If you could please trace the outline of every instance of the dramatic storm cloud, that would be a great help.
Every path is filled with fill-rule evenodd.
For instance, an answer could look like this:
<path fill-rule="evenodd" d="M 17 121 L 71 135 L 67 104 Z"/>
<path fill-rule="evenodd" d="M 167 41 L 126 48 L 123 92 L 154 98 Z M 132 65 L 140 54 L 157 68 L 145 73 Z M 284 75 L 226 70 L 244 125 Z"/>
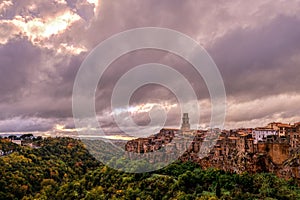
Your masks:
<path fill-rule="evenodd" d="M 299 110 L 300 94 L 300 4 L 298 0 L 284 1 L 274 0 L 244 1 L 240 0 L 226 1 L 166 0 L 125 0 L 119 1 L 99 0 L 66 0 L 32 1 L 4 0 L 0 4 L 0 132 L 27 132 L 63 134 L 75 131 L 72 116 L 72 91 L 75 78 L 81 64 L 94 47 L 112 35 L 129 29 L 148 26 L 170 28 L 188 35 L 204 47 L 217 65 L 224 81 L 227 98 L 227 114 L 225 128 L 262 126 L 271 121 L 295 122 L 300 120 Z M 114 122 L 110 102 L 113 88 L 122 75 L 137 65 L 148 63 L 161 63 L 172 67 L 182 74 L 191 84 L 197 95 L 201 108 L 201 125 L 205 126 L 209 124 L 211 104 L 208 90 L 201 76 L 197 74 L 190 64 L 178 56 L 163 51 L 147 49 L 126 54 L 113 62 L 100 80 L 96 94 L 96 107 L 98 119 L 103 128 L 116 135 L 120 131 Z M 167 89 L 157 85 L 148 85 L 138 89 L 130 100 L 130 110 L 133 120 L 139 125 L 146 125 L 151 122 L 148 112 L 160 105 L 168 112 L 166 127 L 178 126 L 180 120 L 178 102 L 175 95 Z M 147 78 L 147 74 L 142 74 L 140 78 Z M 170 79 L 170 83 L 176 84 L 176 81 Z"/>

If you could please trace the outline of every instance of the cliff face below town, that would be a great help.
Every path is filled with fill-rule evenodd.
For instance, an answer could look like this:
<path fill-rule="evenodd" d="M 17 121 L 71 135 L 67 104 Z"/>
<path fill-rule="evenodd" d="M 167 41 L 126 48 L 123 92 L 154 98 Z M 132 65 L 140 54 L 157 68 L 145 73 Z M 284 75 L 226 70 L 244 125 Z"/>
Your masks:
<path fill-rule="evenodd" d="M 184 142 L 180 140 L 175 141 L 176 136 L 181 134 L 179 130 L 172 130 L 162 129 L 159 133 L 147 138 L 142 138 L 130 141 L 125 145 L 125 150 L 129 152 L 133 152 L 155 157 L 160 158 L 160 153 L 155 151 L 162 149 L 166 149 L 162 152 L 167 155 L 172 155 L 173 151 L 182 151 L 178 159 L 182 161 L 192 161 L 200 164 L 203 169 L 215 168 L 230 172 L 240 173 L 247 172 L 251 173 L 270 172 L 275 174 L 280 177 L 287 179 L 294 177 L 300 181 L 300 150 L 296 148 L 291 148 L 291 146 L 286 138 L 278 138 L 274 137 L 265 142 L 261 142 L 254 144 L 253 140 L 247 130 L 239 131 L 217 132 L 219 131 L 196 131 L 182 134 L 189 134 L 189 135 L 192 140 Z M 172 156 L 163 156 L 162 159 L 168 159 Z"/>

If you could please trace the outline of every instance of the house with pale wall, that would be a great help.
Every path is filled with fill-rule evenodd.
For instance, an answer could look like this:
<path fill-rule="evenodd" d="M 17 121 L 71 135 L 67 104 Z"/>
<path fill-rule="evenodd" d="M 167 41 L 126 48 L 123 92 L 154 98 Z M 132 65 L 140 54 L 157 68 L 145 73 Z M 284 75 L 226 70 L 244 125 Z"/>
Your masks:
<path fill-rule="evenodd" d="M 290 145 L 291 148 L 294 149 L 300 146 L 300 122 L 298 122 L 291 126 L 292 127 L 288 129 L 287 137 L 289 141 Z"/>
<path fill-rule="evenodd" d="M 268 135 L 269 136 L 274 135 L 278 135 L 277 131 L 273 129 L 264 127 L 259 127 L 254 129 L 253 128 L 252 135 L 252 136 L 254 140 L 254 144 L 256 144 L 260 141 L 262 142 L 266 141 Z"/>
<path fill-rule="evenodd" d="M 287 124 L 279 122 L 271 122 L 273 123 L 269 123 L 267 126 L 267 128 L 272 129 L 278 132 L 278 134 L 280 137 L 284 137 L 287 136 L 288 131 L 292 126 L 289 124 Z"/>

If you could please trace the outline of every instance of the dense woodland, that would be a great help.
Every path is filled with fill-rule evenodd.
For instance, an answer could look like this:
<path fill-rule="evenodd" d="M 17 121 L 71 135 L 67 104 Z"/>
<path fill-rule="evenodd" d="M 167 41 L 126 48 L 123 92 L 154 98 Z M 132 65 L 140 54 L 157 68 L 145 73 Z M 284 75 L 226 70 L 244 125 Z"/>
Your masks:
<path fill-rule="evenodd" d="M 0 139 L 0 150 L 5 153 L 0 159 L 0 199 L 8 200 L 13 199 L 103 199 L 217 199 L 294 199 L 300 199 L 300 189 L 297 185 L 295 180 L 284 180 L 279 178 L 272 174 L 265 173 L 255 174 L 252 175 L 247 173 L 239 174 L 232 174 L 222 171 L 213 169 L 203 170 L 197 164 L 189 162 L 184 163 L 178 162 L 172 164 L 167 167 L 155 172 L 139 174 L 131 174 L 118 171 L 103 165 L 89 154 L 83 143 L 78 140 L 70 138 L 48 138 L 35 141 L 40 148 L 34 148 L 16 145 L 7 140 Z"/>

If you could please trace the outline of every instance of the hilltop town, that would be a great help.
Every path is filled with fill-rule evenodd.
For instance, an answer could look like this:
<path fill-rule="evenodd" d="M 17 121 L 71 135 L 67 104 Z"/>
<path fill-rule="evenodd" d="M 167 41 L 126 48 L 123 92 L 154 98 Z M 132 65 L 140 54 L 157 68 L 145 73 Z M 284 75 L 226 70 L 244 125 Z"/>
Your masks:
<path fill-rule="evenodd" d="M 243 128 L 228 130 L 221 130 L 217 128 L 205 130 L 194 130 L 190 128 L 189 117 L 185 112 L 182 119 L 182 124 L 180 129 L 170 128 L 164 128 L 158 133 L 145 138 L 140 138 L 121 143 L 116 146 L 124 146 L 128 156 L 133 159 L 137 156 L 140 158 L 144 158 L 151 163 L 168 162 L 172 162 L 176 160 L 187 161 L 192 161 L 201 165 L 203 169 L 211 168 L 215 168 L 235 173 L 240 173 L 247 172 L 251 173 L 264 172 L 271 172 L 283 178 L 296 178 L 300 180 L 300 122 L 291 124 L 287 124 L 279 122 L 272 122 L 263 127 L 249 128 Z M 40 148 L 39 142 L 43 140 L 41 136 L 36 138 L 31 134 L 26 134 L 19 137 L 12 135 L 2 139 L 2 142 L 9 141 L 16 144 L 33 148 Z M 0 151 L 0 156 L 7 155 L 13 153 L 13 149 L 9 148 L 5 148 L 4 142 Z M 96 149 L 101 155 L 106 153 Z"/>
<path fill-rule="evenodd" d="M 300 178 L 300 158 L 299 154 L 300 132 L 300 123 L 288 124 L 277 122 L 272 122 L 263 127 L 251 128 L 243 128 L 231 130 L 209 129 L 211 130 L 194 130 L 190 129 L 188 113 L 184 113 L 182 120 L 182 125 L 180 129 L 163 129 L 158 133 L 146 138 L 140 138 L 126 142 L 125 149 L 128 153 L 138 153 L 148 157 L 152 157 L 153 162 L 162 159 L 174 159 L 174 152 L 180 152 L 179 160 L 186 161 L 193 161 L 198 163 L 204 168 L 208 168 L 212 167 L 231 172 L 241 173 L 246 171 L 251 173 L 262 172 L 272 172 L 281 177 L 288 178 L 293 177 Z M 146 153 L 152 152 L 152 155 Z"/>

